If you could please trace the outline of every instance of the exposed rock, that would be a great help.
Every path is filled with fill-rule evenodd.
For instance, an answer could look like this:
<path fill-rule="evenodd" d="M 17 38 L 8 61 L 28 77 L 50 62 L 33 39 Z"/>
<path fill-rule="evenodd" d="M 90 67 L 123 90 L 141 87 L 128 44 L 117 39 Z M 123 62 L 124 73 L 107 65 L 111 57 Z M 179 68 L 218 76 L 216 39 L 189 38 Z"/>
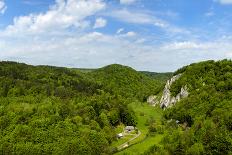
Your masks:
<path fill-rule="evenodd" d="M 181 74 L 174 76 L 169 80 L 167 82 L 163 91 L 163 95 L 162 95 L 160 103 L 160 107 L 163 108 L 169 107 L 171 103 L 175 103 L 176 101 L 176 99 L 172 97 L 171 98 L 171 94 L 170 89 L 173 82 L 174 82 L 181 77 Z"/>
<path fill-rule="evenodd" d="M 148 97 L 147 102 L 148 103 L 151 105 L 155 106 L 156 105 L 159 103 L 157 96 L 153 95 L 152 95 Z"/>
<path fill-rule="evenodd" d="M 181 98 L 185 98 L 188 97 L 189 93 L 187 89 L 187 85 L 185 85 L 185 86 L 181 88 L 180 96 Z"/>
<path fill-rule="evenodd" d="M 170 89 L 172 84 L 181 77 L 181 74 L 177 74 L 179 75 L 174 76 L 169 80 L 167 82 L 163 91 L 163 95 L 162 95 L 160 103 L 160 107 L 164 109 L 170 107 L 175 104 L 175 103 L 180 101 L 182 98 L 186 98 L 189 94 L 187 90 L 187 86 L 185 86 L 181 88 L 181 92 L 179 94 L 178 93 L 176 97 L 172 97 L 171 94 Z"/>

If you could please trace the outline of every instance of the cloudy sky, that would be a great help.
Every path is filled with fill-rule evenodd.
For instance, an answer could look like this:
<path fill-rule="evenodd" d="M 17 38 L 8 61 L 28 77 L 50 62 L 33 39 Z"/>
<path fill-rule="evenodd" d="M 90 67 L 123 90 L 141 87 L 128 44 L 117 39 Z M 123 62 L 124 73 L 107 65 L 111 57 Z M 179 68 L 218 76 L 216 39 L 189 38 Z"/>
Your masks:
<path fill-rule="evenodd" d="M 132 67 L 138 70 L 146 70 L 160 72 L 173 71 L 184 65 L 194 62 L 211 59 L 217 60 L 228 58 L 232 58 L 232 0 L 42 0 L 0 0 L 0 60 L 8 60 L 28 63 L 35 65 L 51 65 L 73 67 L 95 68 L 114 63 L 124 64 Z"/>

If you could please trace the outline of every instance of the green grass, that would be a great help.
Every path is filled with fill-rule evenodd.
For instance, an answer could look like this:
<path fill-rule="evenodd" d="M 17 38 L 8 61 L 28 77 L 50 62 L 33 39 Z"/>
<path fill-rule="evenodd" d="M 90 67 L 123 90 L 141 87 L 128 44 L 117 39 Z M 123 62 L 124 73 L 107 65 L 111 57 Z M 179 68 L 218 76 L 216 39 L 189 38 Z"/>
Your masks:
<path fill-rule="evenodd" d="M 113 147 L 111 148 L 116 147 L 117 147 L 122 144 L 126 142 L 135 136 L 133 135 L 128 135 L 124 137 L 120 139 L 117 139 L 119 140 L 113 142 L 111 146 Z"/>
<path fill-rule="evenodd" d="M 162 115 L 162 111 L 160 108 L 154 107 L 151 106 L 145 103 L 135 102 L 136 103 L 132 103 L 128 106 L 131 106 L 135 112 L 138 119 L 138 123 L 137 126 L 139 130 L 140 130 L 142 134 L 129 144 L 133 146 L 131 146 L 126 149 L 116 153 L 116 155 L 131 154 L 141 154 L 145 151 L 150 147 L 154 145 L 154 144 L 158 144 L 162 138 L 163 135 L 159 135 L 159 134 L 152 136 L 147 136 L 148 132 L 148 126 L 146 126 L 146 123 L 149 118 L 154 118 L 158 123 L 160 120 Z"/>
<path fill-rule="evenodd" d="M 146 103 L 136 102 L 132 103 L 128 106 L 132 107 L 135 112 L 138 119 L 138 123 L 137 126 L 141 132 L 148 132 L 148 129 L 146 125 L 145 125 L 147 120 L 152 117 L 153 118 L 157 121 L 160 121 L 162 114 L 162 110 L 159 108 L 151 106 Z"/>
<path fill-rule="evenodd" d="M 150 136 L 148 137 L 143 141 L 141 142 L 131 146 L 124 150 L 115 154 L 116 155 L 138 155 L 142 154 L 152 146 L 159 143 L 163 137 L 163 135 L 158 134 L 154 136 Z"/>

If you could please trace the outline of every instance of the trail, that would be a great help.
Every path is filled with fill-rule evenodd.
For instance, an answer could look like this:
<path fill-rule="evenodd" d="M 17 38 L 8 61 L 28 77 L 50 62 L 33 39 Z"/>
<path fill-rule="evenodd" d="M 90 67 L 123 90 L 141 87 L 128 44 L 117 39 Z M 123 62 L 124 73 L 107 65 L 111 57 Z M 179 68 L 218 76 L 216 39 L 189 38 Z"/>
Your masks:
<path fill-rule="evenodd" d="M 136 133 L 136 137 L 135 135 L 134 137 L 130 139 L 126 142 L 117 147 L 119 151 L 120 149 L 121 151 L 121 149 L 129 147 L 129 142 L 133 141 L 134 140 L 140 136 L 141 134 L 141 133 L 139 130 L 137 135 Z"/>

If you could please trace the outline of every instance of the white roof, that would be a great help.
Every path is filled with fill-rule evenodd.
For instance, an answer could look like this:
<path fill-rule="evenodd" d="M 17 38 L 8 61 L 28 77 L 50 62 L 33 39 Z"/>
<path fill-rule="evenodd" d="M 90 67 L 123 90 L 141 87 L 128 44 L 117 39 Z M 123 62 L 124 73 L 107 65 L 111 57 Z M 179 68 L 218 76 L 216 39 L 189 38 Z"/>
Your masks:
<path fill-rule="evenodd" d="M 124 129 L 128 130 L 132 130 L 136 128 L 133 126 L 126 126 L 127 127 Z"/>

